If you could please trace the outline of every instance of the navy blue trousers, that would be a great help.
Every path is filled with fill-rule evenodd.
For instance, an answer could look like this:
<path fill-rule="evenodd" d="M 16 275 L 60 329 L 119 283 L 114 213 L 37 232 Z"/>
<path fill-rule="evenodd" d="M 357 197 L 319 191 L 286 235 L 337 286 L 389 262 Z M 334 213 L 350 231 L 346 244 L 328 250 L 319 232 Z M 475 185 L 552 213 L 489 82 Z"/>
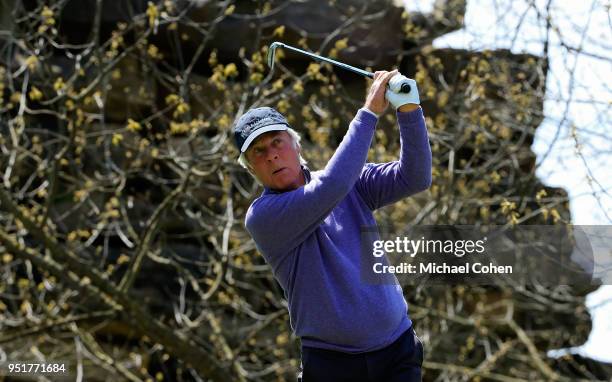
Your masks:
<path fill-rule="evenodd" d="M 394 342 L 385 348 L 365 353 L 353 354 L 302 346 L 302 382 L 421 382 L 421 369 L 424 353 L 422 344 L 411 327 L 406 331 Z"/>

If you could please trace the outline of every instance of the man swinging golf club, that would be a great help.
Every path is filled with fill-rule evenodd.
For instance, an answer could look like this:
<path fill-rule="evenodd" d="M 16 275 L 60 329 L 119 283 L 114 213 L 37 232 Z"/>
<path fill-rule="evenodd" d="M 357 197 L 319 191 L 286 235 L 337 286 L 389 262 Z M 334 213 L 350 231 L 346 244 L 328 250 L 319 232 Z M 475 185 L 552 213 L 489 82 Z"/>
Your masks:
<path fill-rule="evenodd" d="M 393 71 L 376 71 L 363 107 L 358 110 L 337 150 L 322 171 L 310 171 L 301 157 L 299 136 L 280 113 L 268 106 L 249 110 L 234 125 L 235 142 L 241 153 L 239 161 L 264 187 L 264 191 L 251 205 L 246 215 L 246 227 L 283 289 L 288 303 L 292 329 L 301 340 L 303 382 L 335 381 L 388 381 L 393 382 L 420 381 L 423 356 L 423 347 L 413 329 L 401 288 L 395 285 L 369 285 L 360 280 L 360 226 L 376 226 L 373 214 L 374 210 L 429 188 L 431 181 L 431 151 L 416 84 L 412 79 L 407 93 L 397 93 L 387 89 L 388 82 L 400 73 Z M 401 144 L 399 160 L 381 164 L 365 163 L 379 116 L 385 111 L 390 101 L 397 113 Z"/>

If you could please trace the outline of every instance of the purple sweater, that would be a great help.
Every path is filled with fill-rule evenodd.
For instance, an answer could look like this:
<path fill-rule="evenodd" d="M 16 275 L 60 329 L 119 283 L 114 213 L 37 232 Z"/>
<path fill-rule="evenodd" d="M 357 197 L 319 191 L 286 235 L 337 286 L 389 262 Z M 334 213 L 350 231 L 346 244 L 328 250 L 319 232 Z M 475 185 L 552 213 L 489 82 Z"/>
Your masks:
<path fill-rule="evenodd" d="M 267 188 L 251 205 L 246 215 L 246 227 L 283 289 L 288 302 L 291 325 L 304 346 L 354 353 L 373 351 L 389 345 L 412 325 L 400 286 L 394 285 L 370 285 L 360 280 L 360 230 L 362 226 L 374 227 L 376 223 L 372 211 L 428 188 L 431 182 L 431 154 L 422 109 L 407 113 L 396 112 L 400 128 L 401 152 L 399 161 L 379 164 L 365 163 L 378 119 L 363 108 L 358 111 L 339 147 L 323 170 L 311 173 L 304 167 L 306 184 L 298 189 L 280 193 Z"/>

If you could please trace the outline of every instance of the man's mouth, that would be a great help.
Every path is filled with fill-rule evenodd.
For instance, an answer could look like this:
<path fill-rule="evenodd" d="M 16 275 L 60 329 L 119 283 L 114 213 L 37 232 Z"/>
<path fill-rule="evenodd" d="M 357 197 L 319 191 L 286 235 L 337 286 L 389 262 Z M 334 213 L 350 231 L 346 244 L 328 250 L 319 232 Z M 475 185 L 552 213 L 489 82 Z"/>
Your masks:
<path fill-rule="evenodd" d="M 272 173 L 274 174 L 277 174 L 282 171 L 286 169 L 285 168 L 281 168 L 276 170 Z"/>

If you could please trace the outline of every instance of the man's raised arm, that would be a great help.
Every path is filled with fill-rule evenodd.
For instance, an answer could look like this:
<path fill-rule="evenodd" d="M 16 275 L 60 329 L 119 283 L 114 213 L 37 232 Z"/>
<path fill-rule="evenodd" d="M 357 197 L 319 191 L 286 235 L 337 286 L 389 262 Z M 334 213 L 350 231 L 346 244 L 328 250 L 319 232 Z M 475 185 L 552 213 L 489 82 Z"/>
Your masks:
<path fill-rule="evenodd" d="M 416 104 L 406 104 L 399 107 L 397 113 L 397 119 L 400 131 L 400 157 L 398 161 L 378 164 L 367 163 L 356 186 L 367 205 L 373 210 L 395 202 L 401 199 L 429 188 L 431 184 L 431 178 L 432 156 L 422 109 Z"/>

